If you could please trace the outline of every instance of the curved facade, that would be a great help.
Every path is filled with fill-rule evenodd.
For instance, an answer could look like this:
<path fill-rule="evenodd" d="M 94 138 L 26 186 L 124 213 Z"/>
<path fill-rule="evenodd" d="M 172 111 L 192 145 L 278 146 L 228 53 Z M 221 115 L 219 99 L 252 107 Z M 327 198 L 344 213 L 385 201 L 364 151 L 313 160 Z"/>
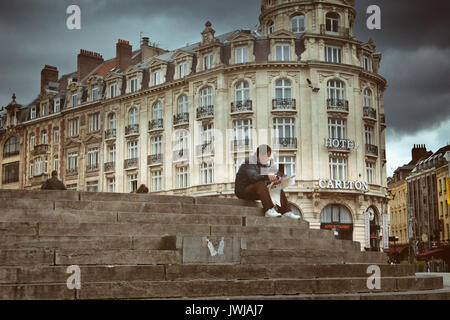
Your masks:
<path fill-rule="evenodd" d="M 172 51 L 166 51 L 150 46 L 145 38 L 140 50 L 133 52 L 125 41 L 119 39 L 116 59 L 95 62 L 99 55 L 82 50 L 79 56 L 91 56 L 95 68 L 83 75 L 79 64 L 78 73 L 59 80 L 63 94 L 46 89 L 40 96 L 39 105 L 47 104 L 53 108 L 56 96 L 62 107 L 45 118 L 28 119 L 23 122 L 25 155 L 30 153 L 29 138 L 40 127 L 60 127 L 61 143 L 49 142 L 48 163 L 58 168 L 66 185 L 80 190 L 130 192 L 141 184 L 147 184 L 152 193 L 209 196 L 233 196 L 235 173 L 243 158 L 260 144 L 267 143 L 273 147 L 275 160 L 282 165 L 286 174 L 296 175 L 296 184 L 286 191 L 289 200 L 313 228 L 334 228 L 338 237 L 360 241 L 363 247 L 379 247 L 379 232 L 370 232 L 367 211 L 372 208 L 372 225 L 383 222 L 382 215 L 388 212 L 385 158 L 385 128 L 383 94 L 387 82 L 378 72 L 381 59 L 372 42 L 362 43 L 353 37 L 353 25 L 356 14 L 351 1 L 287 1 L 263 0 L 260 17 L 261 26 L 259 31 L 237 30 L 217 37 L 209 21 L 205 26 L 200 43 Z M 28 162 L 21 178 L 22 187 L 32 187 L 33 175 L 27 174 Z M 57 164 L 52 164 L 55 156 L 59 156 Z M 321 217 L 330 217 L 322 222 Z"/>

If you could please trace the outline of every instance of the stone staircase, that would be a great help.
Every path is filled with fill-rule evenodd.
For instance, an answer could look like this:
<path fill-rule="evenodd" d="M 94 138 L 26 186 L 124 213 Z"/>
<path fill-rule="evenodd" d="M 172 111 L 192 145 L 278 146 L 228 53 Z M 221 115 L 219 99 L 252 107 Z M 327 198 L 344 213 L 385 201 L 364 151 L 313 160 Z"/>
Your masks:
<path fill-rule="evenodd" d="M 413 265 L 388 265 L 386 255 L 378 252 L 362 252 L 359 242 L 336 240 L 331 231 L 310 229 L 307 222 L 281 218 L 265 218 L 258 203 L 232 199 L 78 192 L 74 191 L 34 191 L 0 190 L 0 299 L 159 299 L 163 298 L 220 299 L 450 299 L 450 290 L 444 289 L 442 277 L 432 276 L 415 277 Z M 379 265 L 381 272 L 381 290 L 367 289 L 367 268 L 371 265 Z M 69 276 L 66 269 L 72 265 L 80 266 L 81 273 L 81 289 L 69 290 L 66 283 Z M 210 248 L 214 251 L 221 253 L 212 256 Z"/>

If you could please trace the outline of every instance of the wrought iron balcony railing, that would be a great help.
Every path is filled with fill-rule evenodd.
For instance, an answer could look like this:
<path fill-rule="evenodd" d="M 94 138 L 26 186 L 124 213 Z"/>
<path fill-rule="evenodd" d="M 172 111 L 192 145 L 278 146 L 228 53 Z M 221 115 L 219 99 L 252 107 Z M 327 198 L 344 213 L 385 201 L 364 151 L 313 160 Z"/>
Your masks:
<path fill-rule="evenodd" d="M 105 174 L 107 172 L 111 172 L 115 171 L 115 162 L 108 162 L 104 164 L 104 170 Z"/>
<path fill-rule="evenodd" d="M 95 171 L 99 169 L 98 163 L 93 163 L 95 164 L 88 164 L 86 167 L 87 172 L 91 171 Z"/>
<path fill-rule="evenodd" d="M 350 29 L 341 27 L 335 28 L 334 29 L 332 28 L 328 30 L 327 29 L 325 24 L 321 24 L 320 27 L 320 31 L 321 35 L 330 35 L 348 38 L 350 37 Z"/>
<path fill-rule="evenodd" d="M 125 134 L 126 136 L 133 135 L 139 135 L 139 124 L 135 124 L 133 125 L 129 125 L 125 127 Z"/>
<path fill-rule="evenodd" d="M 196 118 L 199 119 L 213 118 L 214 116 L 214 106 L 207 106 L 203 107 L 198 107 L 197 110 Z"/>
<path fill-rule="evenodd" d="M 164 129 L 163 128 L 163 119 L 154 119 L 149 121 L 149 131 L 160 130 Z"/>
<path fill-rule="evenodd" d="M 180 113 L 178 114 L 173 116 L 173 124 L 174 126 L 179 125 L 185 124 L 189 123 L 189 113 Z"/>
<path fill-rule="evenodd" d="M 242 140 L 233 140 L 232 143 L 232 148 L 233 152 L 251 151 L 253 147 L 252 141 L 249 139 L 244 139 Z"/>
<path fill-rule="evenodd" d="M 76 168 L 67 168 L 66 173 L 67 174 L 69 175 L 78 174 L 78 169 Z"/>
<path fill-rule="evenodd" d="M 148 165 L 162 164 L 163 159 L 163 155 L 161 154 L 151 154 L 153 155 L 148 155 L 147 160 Z"/>
<path fill-rule="evenodd" d="M 370 107 L 364 107 L 363 110 L 363 117 L 367 119 L 373 120 L 377 120 L 376 119 L 377 114 L 375 109 Z"/>
<path fill-rule="evenodd" d="M 117 134 L 117 130 L 115 129 L 107 129 L 109 130 L 105 130 L 105 139 L 107 140 L 111 139 L 115 139 Z"/>
<path fill-rule="evenodd" d="M 274 138 L 273 143 L 274 148 L 277 149 L 297 149 L 297 138 L 285 138 L 277 137 L 279 138 Z"/>
<path fill-rule="evenodd" d="M 189 159 L 189 149 L 180 149 L 178 150 L 174 150 L 173 153 L 173 161 L 185 161 Z"/>
<path fill-rule="evenodd" d="M 48 153 L 49 149 L 49 145 L 47 144 L 40 144 L 35 146 L 33 152 L 32 150 L 32 155 L 37 155 L 44 154 Z"/>
<path fill-rule="evenodd" d="M 131 158 L 133 159 L 128 159 L 124 160 L 124 169 L 128 169 L 137 168 L 139 163 L 139 159 L 137 158 Z"/>
<path fill-rule="evenodd" d="M 349 113 L 349 104 L 348 100 L 338 99 L 327 99 L 327 110 L 330 111 L 336 111 Z"/>
<path fill-rule="evenodd" d="M 366 144 L 365 147 L 366 154 L 376 156 L 378 156 L 378 147 L 374 145 L 368 144 Z"/>
<path fill-rule="evenodd" d="M 200 156 L 205 155 L 210 155 L 214 154 L 214 144 L 211 140 L 211 142 L 207 142 L 196 146 L 196 155 Z"/>
<path fill-rule="evenodd" d="M 252 107 L 252 101 L 250 100 L 241 100 L 243 101 L 239 101 L 231 102 L 231 113 L 242 113 L 253 112 Z"/>
<path fill-rule="evenodd" d="M 272 111 L 296 111 L 296 101 L 295 99 L 287 98 L 276 98 L 278 99 L 273 99 L 272 104 Z"/>

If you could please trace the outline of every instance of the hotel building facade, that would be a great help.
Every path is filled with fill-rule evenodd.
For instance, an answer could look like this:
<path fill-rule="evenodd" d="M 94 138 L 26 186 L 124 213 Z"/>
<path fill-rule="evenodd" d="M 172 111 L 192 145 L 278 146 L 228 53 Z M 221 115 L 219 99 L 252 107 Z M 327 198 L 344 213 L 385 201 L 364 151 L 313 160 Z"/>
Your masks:
<path fill-rule="evenodd" d="M 141 184 L 146 184 L 152 193 L 163 194 L 234 197 L 234 177 L 244 158 L 254 151 L 259 144 L 266 143 L 272 146 L 274 159 L 288 175 L 296 175 L 296 183 L 285 190 L 292 207 L 315 228 L 334 229 L 339 238 L 360 241 L 362 248 L 377 250 L 387 246 L 389 214 L 386 173 L 384 94 L 386 80 L 378 74 L 381 58 L 372 41 L 365 43 L 356 39 L 353 33 L 356 14 L 353 0 L 307 0 L 297 1 L 262 0 L 259 30 L 237 30 L 217 36 L 210 22 L 206 23 L 199 43 L 171 51 L 160 49 L 144 38 L 139 49 L 134 51 L 127 41 L 119 40 L 116 46 L 116 57 L 105 61 L 99 53 L 81 50 L 77 57 L 77 71 L 59 77 L 58 68 L 46 65 L 41 72 L 41 93 L 30 105 L 22 106 L 14 99 L 0 114 L 0 152 L 2 188 L 38 189 L 52 170 L 57 170 L 61 179 L 70 189 L 104 192 L 133 192 Z"/>

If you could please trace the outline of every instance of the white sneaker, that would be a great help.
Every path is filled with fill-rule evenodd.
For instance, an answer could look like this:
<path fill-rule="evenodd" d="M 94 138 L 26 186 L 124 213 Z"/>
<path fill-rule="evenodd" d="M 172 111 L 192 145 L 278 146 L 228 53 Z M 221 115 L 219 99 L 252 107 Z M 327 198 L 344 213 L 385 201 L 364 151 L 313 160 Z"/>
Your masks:
<path fill-rule="evenodd" d="M 292 212 L 290 212 L 292 211 L 288 212 L 282 215 L 284 216 L 281 217 L 285 218 L 289 218 L 297 220 L 301 218 L 300 216 L 296 215 Z"/>
<path fill-rule="evenodd" d="M 274 208 L 270 208 L 272 209 L 267 210 L 265 214 L 265 217 L 280 217 L 281 215 L 281 214 L 277 212 Z"/>

